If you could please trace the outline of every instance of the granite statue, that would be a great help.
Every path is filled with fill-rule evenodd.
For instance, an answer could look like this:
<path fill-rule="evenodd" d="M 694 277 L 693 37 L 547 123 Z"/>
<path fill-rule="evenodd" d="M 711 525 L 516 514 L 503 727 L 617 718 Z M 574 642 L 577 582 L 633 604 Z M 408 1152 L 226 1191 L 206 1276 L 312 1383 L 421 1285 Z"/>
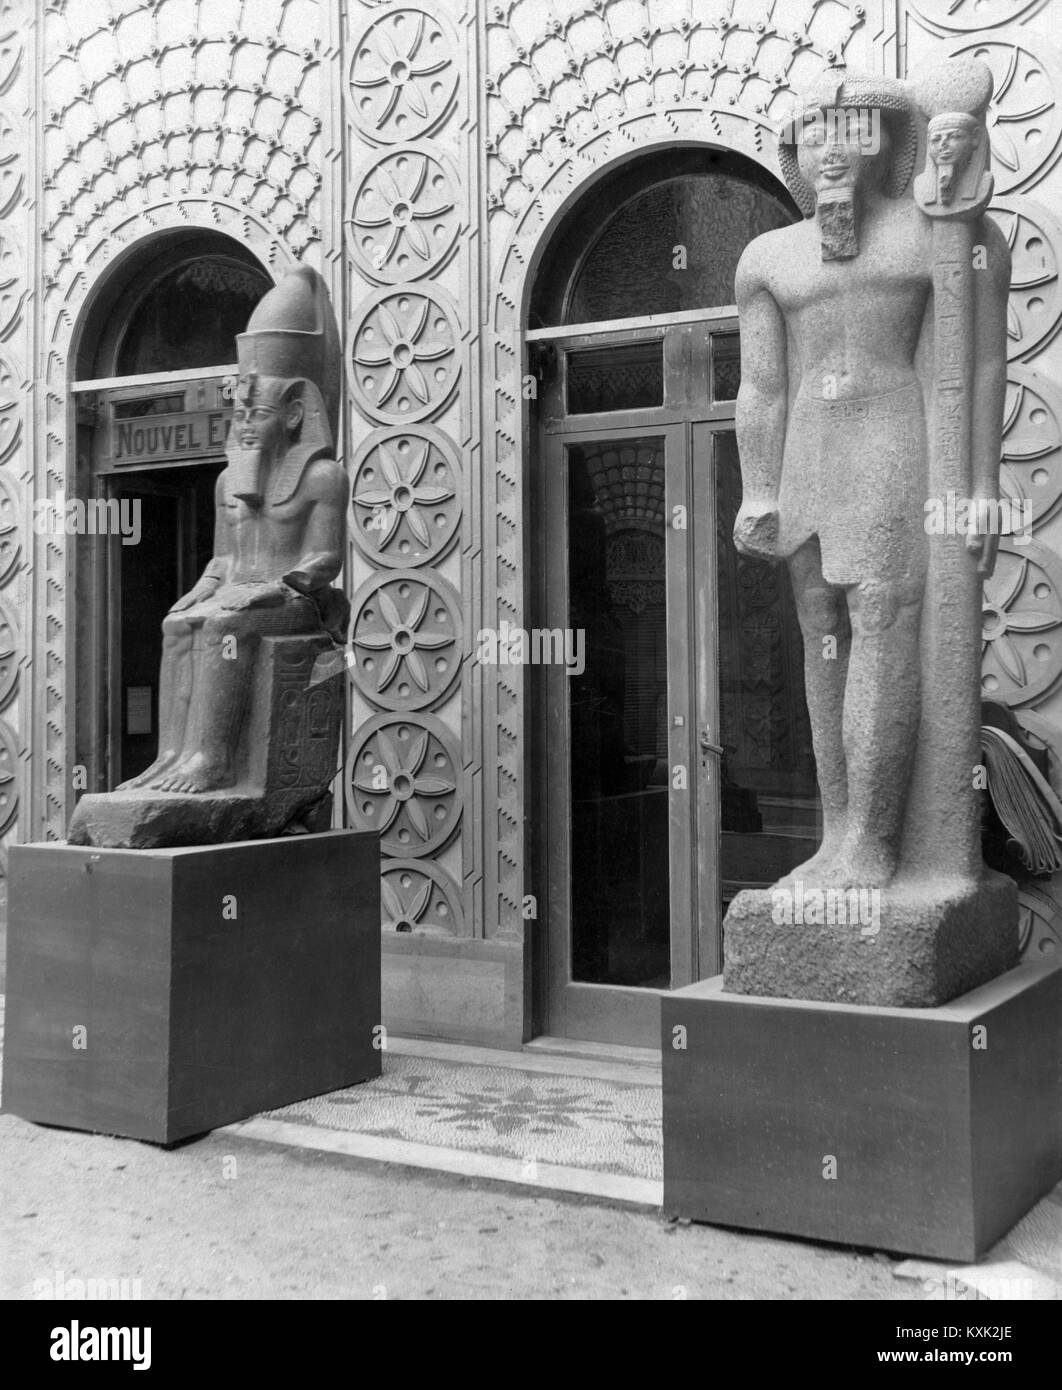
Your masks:
<path fill-rule="evenodd" d="M 217 480 L 214 554 L 198 582 L 171 607 L 164 621 L 159 700 L 159 752 L 152 765 L 111 793 L 83 796 L 71 821 L 70 843 L 136 848 L 248 839 L 327 826 L 343 705 L 339 648 L 345 641 L 350 605 L 334 583 L 343 563 L 348 487 L 344 469 L 334 460 L 341 378 L 339 337 L 324 282 L 310 267 L 298 267 L 261 299 L 237 345 L 238 368 L 226 466 Z"/>
<path fill-rule="evenodd" d="M 744 491 L 733 542 L 745 556 L 787 563 L 804 642 L 806 690 L 822 805 L 823 835 L 818 852 L 772 888 L 739 893 L 725 919 L 725 988 L 731 992 L 883 1005 L 937 1005 L 1010 968 L 1018 952 L 1016 888 L 981 863 L 977 788 L 981 585 L 993 568 L 999 536 L 987 526 L 956 536 L 927 533 L 927 503 L 954 490 L 977 516 L 990 516 L 996 501 L 1006 372 L 1006 306 L 1011 262 L 1004 237 L 985 213 L 991 191 L 985 122 L 992 77 L 982 63 L 952 60 L 912 83 L 829 68 L 783 129 L 779 151 L 781 169 L 806 221 L 759 237 L 746 248 L 736 276 L 743 367 L 736 422 Z M 842 910 L 850 895 L 873 893 L 878 912 L 873 932 L 849 921 Z M 778 911 L 781 897 L 796 892 L 825 908 L 800 924 Z M 919 147 L 927 149 L 927 170 L 912 181 Z"/>

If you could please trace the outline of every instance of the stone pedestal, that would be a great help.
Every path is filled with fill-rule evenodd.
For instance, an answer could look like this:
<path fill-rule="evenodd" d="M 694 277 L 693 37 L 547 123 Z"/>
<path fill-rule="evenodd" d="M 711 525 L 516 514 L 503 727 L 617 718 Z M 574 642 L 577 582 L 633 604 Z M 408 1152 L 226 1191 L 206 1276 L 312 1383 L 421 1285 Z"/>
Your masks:
<path fill-rule="evenodd" d="M 1062 1178 L 1062 969 L 1026 963 L 939 1009 L 899 1009 L 740 996 L 724 993 L 720 976 L 662 998 L 664 1205 L 666 1213 L 701 1221 L 961 1262 L 975 1261 Z"/>
<path fill-rule="evenodd" d="M 913 881 L 875 890 L 822 890 L 801 882 L 742 892 L 732 902 L 724 922 L 725 988 L 735 994 L 912 1008 L 931 1008 L 948 1002 L 1011 969 L 1018 961 L 1017 887 L 1010 877 L 985 869 L 979 882 Z"/>
<path fill-rule="evenodd" d="M 379 838 L 373 833 L 339 832 L 205 847 L 133 851 L 38 844 L 11 848 L 7 1010 L 2 1108 L 31 1121 L 169 1143 L 257 1113 L 375 1077 L 382 1071 L 373 1031 L 380 1022 Z"/>

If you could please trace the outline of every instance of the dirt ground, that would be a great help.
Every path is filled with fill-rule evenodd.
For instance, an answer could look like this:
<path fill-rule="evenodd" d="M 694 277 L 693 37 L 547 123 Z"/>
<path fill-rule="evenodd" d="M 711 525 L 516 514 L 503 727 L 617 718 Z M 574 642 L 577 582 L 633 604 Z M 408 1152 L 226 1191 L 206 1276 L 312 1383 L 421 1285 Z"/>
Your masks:
<path fill-rule="evenodd" d="M 143 1298 L 182 1299 L 708 1299 L 924 1299 L 921 1284 L 894 1276 L 887 1257 L 702 1226 L 669 1224 L 652 1210 L 609 1206 L 592 1200 L 258 1144 L 215 1133 L 167 1152 L 146 1144 L 41 1127 L 0 1115 L 0 1298 L 77 1297 L 80 1280 L 139 1280 L 127 1288 Z"/>

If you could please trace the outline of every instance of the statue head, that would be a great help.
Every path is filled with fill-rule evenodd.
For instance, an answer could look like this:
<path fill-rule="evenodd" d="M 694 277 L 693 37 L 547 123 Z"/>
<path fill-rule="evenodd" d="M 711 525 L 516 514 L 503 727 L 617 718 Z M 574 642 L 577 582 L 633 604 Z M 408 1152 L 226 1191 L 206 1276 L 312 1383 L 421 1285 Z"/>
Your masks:
<path fill-rule="evenodd" d="M 782 129 L 779 145 L 779 162 L 788 187 L 806 217 L 817 214 L 830 231 L 824 234 L 823 253 L 825 259 L 857 255 L 856 212 L 860 201 L 873 191 L 891 199 L 901 196 L 910 182 L 916 154 L 917 133 L 909 100 L 900 82 L 883 76 L 865 76 L 837 68 L 827 69 L 813 88 L 798 103 Z"/>
<path fill-rule="evenodd" d="M 929 160 L 935 169 L 937 198 L 945 205 L 951 204 L 959 190 L 965 198 L 975 198 L 986 160 L 974 158 L 981 151 L 983 126 L 976 116 L 963 112 L 951 112 L 934 116 L 928 124 L 927 145 Z"/>
<path fill-rule="evenodd" d="M 294 490 L 309 458 L 334 453 L 338 421 L 340 377 L 338 332 L 324 283 L 317 271 L 300 265 L 268 293 L 255 308 L 245 332 L 237 336 L 238 372 L 228 454 L 234 479 L 232 492 L 253 507 L 261 506 L 267 485 L 272 502 L 284 501 Z"/>

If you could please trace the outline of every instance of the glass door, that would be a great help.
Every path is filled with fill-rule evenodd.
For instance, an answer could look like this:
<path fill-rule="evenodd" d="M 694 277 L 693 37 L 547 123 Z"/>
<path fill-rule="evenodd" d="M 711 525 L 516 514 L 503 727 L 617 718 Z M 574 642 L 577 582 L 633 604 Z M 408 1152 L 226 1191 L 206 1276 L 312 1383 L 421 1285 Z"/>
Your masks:
<path fill-rule="evenodd" d="M 733 316 L 707 314 L 654 325 L 551 336 L 543 372 L 546 388 L 540 412 L 539 486 L 534 493 L 541 667 L 534 684 L 538 697 L 539 880 L 546 886 L 538 963 L 549 985 L 538 1010 L 550 1034 L 615 1043 L 658 1046 L 659 994 L 722 971 L 725 909 L 741 887 L 768 885 L 815 851 L 820 831 L 813 756 L 804 700 L 802 645 L 786 569 L 738 556 L 731 535 L 742 492 L 733 416 L 741 368 Z"/>
<path fill-rule="evenodd" d="M 693 980 L 691 951 L 694 764 L 692 744 L 689 545 L 686 430 L 679 424 L 662 428 L 552 434 L 545 459 L 550 476 L 546 557 L 548 629 L 563 634 L 566 663 L 551 662 L 543 671 L 547 734 L 550 1032 L 567 1036 L 647 1044 L 659 1029 L 656 993 Z"/>

